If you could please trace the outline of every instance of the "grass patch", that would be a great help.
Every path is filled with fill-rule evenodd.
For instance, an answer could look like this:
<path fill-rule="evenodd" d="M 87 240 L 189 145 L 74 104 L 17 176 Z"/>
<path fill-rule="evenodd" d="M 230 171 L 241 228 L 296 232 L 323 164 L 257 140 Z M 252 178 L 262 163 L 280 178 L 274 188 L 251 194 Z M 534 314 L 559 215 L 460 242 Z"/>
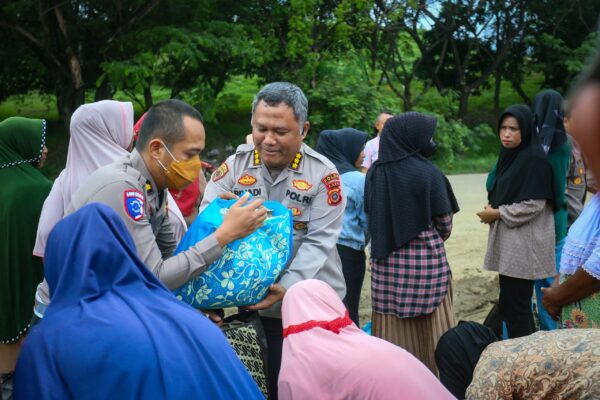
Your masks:
<path fill-rule="evenodd" d="M 16 116 L 20 116 L 30 118 L 42 118 L 51 121 L 58 121 L 59 119 L 55 97 L 47 94 L 41 94 L 37 92 L 32 92 L 25 95 L 17 95 L 9 97 L 6 101 L 0 103 L 0 120 L 3 120 L 9 117 Z"/>
<path fill-rule="evenodd" d="M 456 158 L 452 163 L 434 162 L 446 175 L 485 173 L 489 172 L 497 159 L 497 155 L 490 154 L 490 155 L 475 157 L 469 157 L 465 156 L 460 158 Z"/>

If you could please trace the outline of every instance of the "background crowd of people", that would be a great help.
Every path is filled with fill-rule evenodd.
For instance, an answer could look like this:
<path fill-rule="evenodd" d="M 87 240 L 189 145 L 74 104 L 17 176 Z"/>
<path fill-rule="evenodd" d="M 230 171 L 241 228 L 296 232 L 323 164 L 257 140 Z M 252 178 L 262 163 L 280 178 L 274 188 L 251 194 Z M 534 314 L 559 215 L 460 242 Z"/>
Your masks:
<path fill-rule="evenodd" d="M 201 112 L 180 100 L 167 100 L 153 105 L 135 129 L 132 103 L 105 101 L 82 105 L 72 116 L 66 167 L 53 184 L 37 170 L 47 154 L 45 121 L 13 117 L 0 123 L 0 176 L 6 193 L 0 214 L 3 235 L 0 270 L 0 364 L 3 384 L 14 381 L 14 398 L 255 398 L 265 397 L 218 328 L 222 316 L 213 310 L 198 312 L 175 298 L 171 292 L 200 274 L 223 254 L 224 246 L 255 231 L 268 217 L 263 201 L 276 200 L 289 209 L 293 220 L 292 260 L 264 299 L 245 309 L 259 314 L 267 342 L 269 397 L 291 399 L 318 398 L 422 398 L 540 398 L 551 393 L 562 399 L 600 396 L 600 357 L 593 347 L 597 331 L 574 332 L 566 328 L 597 328 L 600 323 L 600 201 L 595 194 L 584 207 L 587 190 L 595 191 L 589 178 L 600 171 L 600 60 L 584 76 L 567 103 L 552 89 L 538 93 L 532 105 L 511 104 L 498 118 L 499 156 L 487 180 L 488 202 L 476 216 L 490 228 L 483 268 L 499 273 L 499 310 L 507 341 L 477 323 L 456 324 L 452 300 L 452 274 L 443 242 L 451 236 L 453 215 L 460 209 L 448 179 L 429 159 L 435 152 L 436 119 L 420 112 L 379 113 L 374 126 L 378 136 L 367 142 L 368 133 L 348 128 L 320 132 L 315 150 L 303 142 L 310 129 L 307 98 L 298 86 L 284 81 L 264 85 L 252 102 L 251 143 L 242 145 L 216 169 L 208 182 L 201 182 L 201 156 L 207 134 Z M 172 254 L 196 214 L 218 197 L 237 200 L 215 232 L 177 256 Z M 358 308 L 367 264 L 371 268 L 372 336 L 359 329 Z M 515 376 L 514 371 L 538 362 L 544 366 Z M 179 196 L 191 184 L 195 190 Z"/>

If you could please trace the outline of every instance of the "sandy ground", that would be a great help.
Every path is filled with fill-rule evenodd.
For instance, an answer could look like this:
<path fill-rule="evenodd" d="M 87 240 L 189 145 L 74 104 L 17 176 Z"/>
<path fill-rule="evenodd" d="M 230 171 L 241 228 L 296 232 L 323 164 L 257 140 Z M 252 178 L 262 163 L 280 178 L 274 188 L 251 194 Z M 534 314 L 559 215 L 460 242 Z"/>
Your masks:
<path fill-rule="evenodd" d="M 461 320 L 470 320 L 482 322 L 492 306 L 492 301 L 497 299 L 498 291 L 497 274 L 483 270 L 482 266 L 487 244 L 488 226 L 479 222 L 479 218 L 475 215 L 487 202 L 487 193 L 485 189 L 486 174 L 451 175 L 449 178 L 460 207 L 460 212 L 454 216 L 452 234 L 446 243 L 446 250 L 453 276 L 454 308 L 457 322 Z M 367 271 L 361 296 L 360 318 L 362 326 L 371 319 L 370 275 Z"/>

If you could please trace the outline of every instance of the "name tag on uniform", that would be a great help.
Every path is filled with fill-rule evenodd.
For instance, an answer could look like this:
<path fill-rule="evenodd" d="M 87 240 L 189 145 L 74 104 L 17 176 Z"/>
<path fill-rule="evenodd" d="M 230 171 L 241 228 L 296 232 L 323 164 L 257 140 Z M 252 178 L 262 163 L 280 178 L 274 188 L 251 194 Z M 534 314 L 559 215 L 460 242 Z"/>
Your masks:
<path fill-rule="evenodd" d="M 307 195 L 300 194 L 296 192 L 289 189 L 287 189 L 285 195 L 290 198 L 290 199 L 298 202 L 304 204 L 311 204 L 312 202 L 312 197 Z"/>

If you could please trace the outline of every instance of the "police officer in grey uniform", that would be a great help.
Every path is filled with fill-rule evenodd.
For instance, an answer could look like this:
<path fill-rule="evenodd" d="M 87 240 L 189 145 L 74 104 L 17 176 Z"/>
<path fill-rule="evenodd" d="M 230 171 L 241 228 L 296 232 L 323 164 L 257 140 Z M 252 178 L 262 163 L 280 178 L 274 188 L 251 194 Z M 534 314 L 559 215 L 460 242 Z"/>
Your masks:
<path fill-rule="evenodd" d="M 202 272 L 221 255 L 221 248 L 233 240 L 249 235 L 264 222 L 267 212 L 260 201 L 254 201 L 243 206 L 248 197 L 242 198 L 227 214 L 222 225 L 215 232 L 186 251 L 172 257 L 176 244 L 168 220 L 168 205 L 166 199 L 166 188 L 181 189 L 195 180 L 200 170 L 200 153 L 204 149 L 205 133 L 201 114 L 194 108 L 179 100 L 168 100 L 158 103 L 150 108 L 143 123 L 135 150 L 129 155 L 94 172 L 75 193 L 67 213 L 71 213 L 87 204 L 94 202 L 104 203 L 114 209 L 124 221 L 135 243 L 139 257 L 168 288 L 176 289 Z"/>
<path fill-rule="evenodd" d="M 268 364 L 271 397 L 276 398 L 277 381 L 281 360 L 282 343 L 281 302 L 287 288 L 301 280 L 315 278 L 328 282 L 343 300 L 346 290 L 339 256 L 336 249 L 336 242 L 341 231 L 346 200 L 343 195 L 338 171 L 330 161 L 303 143 L 309 128 L 307 117 L 308 101 L 300 88 L 288 82 L 277 82 L 267 85 L 255 96 L 252 107 L 252 134 L 254 145 L 242 145 L 216 170 L 207 186 L 201 206 L 201 210 L 219 195 L 229 192 L 239 195 L 249 192 L 256 198 L 279 201 L 293 212 L 293 251 L 291 260 L 278 282 L 272 286 L 270 292 L 262 302 L 248 308 L 252 310 L 259 310 L 267 338 L 269 351 Z"/>

